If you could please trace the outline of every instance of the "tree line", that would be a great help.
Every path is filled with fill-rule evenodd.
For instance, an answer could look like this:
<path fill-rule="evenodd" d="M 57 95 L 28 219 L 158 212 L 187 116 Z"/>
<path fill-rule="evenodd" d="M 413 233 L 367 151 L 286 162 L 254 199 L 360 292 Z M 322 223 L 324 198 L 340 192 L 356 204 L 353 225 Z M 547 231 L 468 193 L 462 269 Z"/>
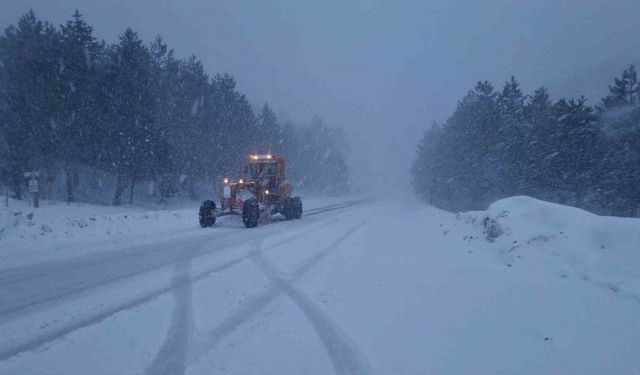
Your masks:
<path fill-rule="evenodd" d="M 517 80 L 513 77 L 498 91 L 488 81 L 481 81 L 459 101 L 454 112 L 443 125 L 434 124 L 426 131 L 419 145 L 412 169 L 412 181 L 415 192 L 426 201 L 443 208 L 453 210 L 483 209 L 497 199 L 515 195 L 526 195 L 554 202 L 573 205 L 605 214 L 635 216 L 640 213 L 640 88 L 635 67 L 630 65 L 609 87 L 609 94 L 595 106 L 590 106 L 585 97 L 553 101 L 543 86 L 530 95 L 523 93 Z"/>
<path fill-rule="evenodd" d="M 204 194 L 211 194 L 211 188 L 223 176 L 236 176 L 244 159 L 249 152 L 275 152 L 285 154 L 295 185 L 309 193 L 342 193 L 348 176 L 341 131 L 324 124 L 317 115 L 308 126 L 300 126 L 288 121 L 281 122 L 266 102 L 256 114 L 245 95 L 238 91 L 235 78 L 227 74 L 208 75 L 197 57 L 178 58 L 159 35 L 148 45 L 129 27 L 113 45 L 96 38 L 91 27 L 77 10 L 64 25 L 57 27 L 29 11 L 0 36 L 0 178 L 16 199 L 23 199 L 25 184 L 24 171 L 40 170 L 40 183 L 44 197 L 53 197 L 54 186 L 62 186 L 64 198 L 69 202 L 78 200 L 78 190 L 86 191 L 104 183 L 111 191 L 111 203 L 117 205 L 127 200 L 132 203 L 137 184 L 152 182 L 157 188 L 151 193 L 161 199 L 183 194 L 195 199 Z"/>

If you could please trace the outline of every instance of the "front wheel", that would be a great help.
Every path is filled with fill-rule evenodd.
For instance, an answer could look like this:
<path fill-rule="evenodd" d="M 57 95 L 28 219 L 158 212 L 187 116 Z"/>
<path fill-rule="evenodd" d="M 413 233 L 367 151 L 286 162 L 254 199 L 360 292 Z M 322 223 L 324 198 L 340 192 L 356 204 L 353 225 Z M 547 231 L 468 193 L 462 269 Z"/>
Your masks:
<path fill-rule="evenodd" d="M 257 226 L 259 218 L 259 206 L 258 202 L 254 197 L 245 201 L 243 205 L 242 217 L 244 225 L 248 228 L 252 228 Z"/>
<path fill-rule="evenodd" d="M 216 207 L 215 202 L 209 200 L 205 200 L 201 205 L 199 211 L 199 222 L 201 227 L 204 228 L 210 227 L 214 225 L 216 220 Z"/>

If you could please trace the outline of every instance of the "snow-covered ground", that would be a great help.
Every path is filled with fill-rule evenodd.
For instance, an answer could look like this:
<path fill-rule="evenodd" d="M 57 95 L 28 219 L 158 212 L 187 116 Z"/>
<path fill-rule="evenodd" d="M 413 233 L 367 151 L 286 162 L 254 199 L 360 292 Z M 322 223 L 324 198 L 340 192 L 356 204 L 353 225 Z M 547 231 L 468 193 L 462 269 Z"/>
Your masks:
<path fill-rule="evenodd" d="M 167 240 L 207 236 L 211 233 L 200 230 L 197 217 L 198 203 L 194 202 L 174 205 L 169 209 L 148 209 L 137 207 L 117 207 L 86 204 L 81 203 L 67 204 L 63 202 L 43 201 L 40 208 L 34 208 L 26 201 L 9 200 L 9 207 L 0 206 L 0 269 L 49 260 L 59 260 L 63 258 L 84 255 L 137 245 L 148 245 Z M 305 209 L 313 209 L 342 202 L 345 198 L 329 197 L 304 197 Z M 228 227 L 238 227 L 238 220 L 219 219 L 216 228 L 220 231 L 226 231 Z"/>
<path fill-rule="evenodd" d="M 0 297 L 0 374 L 545 374 L 632 374 L 640 368 L 640 302 L 637 298 L 640 220 L 599 217 L 579 210 L 516 196 L 496 203 L 485 212 L 453 214 L 411 202 L 377 200 L 245 230 L 237 218 L 227 218 L 214 229 L 198 229 L 193 208 L 165 211 L 87 207 L 47 207 L 28 219 L 29 209 L 20 209 L 22 215 L 2 213 Z M 305 210 L 335 203 L 305 200 Z M 81 218 L 86 226 L 76 225 L 72 217 Z"/>

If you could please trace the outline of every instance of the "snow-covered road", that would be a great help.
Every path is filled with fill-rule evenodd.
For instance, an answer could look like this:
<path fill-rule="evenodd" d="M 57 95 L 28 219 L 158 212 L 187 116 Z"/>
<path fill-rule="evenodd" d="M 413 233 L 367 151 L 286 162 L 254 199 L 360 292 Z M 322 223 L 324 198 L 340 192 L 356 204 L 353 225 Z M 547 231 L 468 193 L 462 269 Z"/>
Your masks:
<path fill-rule="evenodd" d="M 308 210 L 303 219 L 244 229 L 238 218 L 225 218 L 212 230 L 172 228 L 181 235 L 164 236 L 171 226 L 164 225 L 139 244 L 98 251 L 86 251 L 86 255 L 3 268 L 0 277 L 0 374 L 390 374 L 603 373 L 628 374 L 640 368 L 640 303 L 574 277 L 558 274 L 539 262 L 508 264 L 488 250 L 488 243 L 468 240 L 472 228 L 457 221 L 454 214 L 405 202 L 373 200 Z"/>

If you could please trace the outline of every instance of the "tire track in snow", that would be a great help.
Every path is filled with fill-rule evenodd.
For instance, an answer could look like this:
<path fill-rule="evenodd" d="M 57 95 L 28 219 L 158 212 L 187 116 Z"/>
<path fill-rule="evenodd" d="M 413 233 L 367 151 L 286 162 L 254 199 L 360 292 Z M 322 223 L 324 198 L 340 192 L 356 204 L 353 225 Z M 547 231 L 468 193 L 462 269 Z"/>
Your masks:
<path fill-rule="evenodd" d="M 0 361 L 3 361 L 16 355 L 25 352 L 34 350 L 48 343 L 61 338 L 80 329 L 99 323 L 109 318 L 118 313 L 134 309 L 152 301 L 161 296 L 170 292 L 179 285 L 172 283 L 164 287 L 157 289 L 133 299 L 117 304 L 113 305 L 109 308 L 87 316 L 82 319 L 77 319 L 61 325 L 53 329 L 38 335 L 32 336 L 25 340 L 15 341 L 5 347 L 0 345 Z M 189 279 L 189 284 L 208 277 L 213 274 L 225 270 L 242 262 L 246 259 L 246 256 L 222 263 Z"/>
<path fill-rule="evenodd" d="M 362 204 L 367 202 L 371 199 L 361 199 L 349 202 L 337 204 L 309 210 L 304 213 L 303 212 L 303 216 L 310 216 L 319 214 L 340 209 L 348 208 L 354 206 Z"/>
<path fill-rule="evenodd" d="M 23 339 L 15 340 L 8 344 L 0 343 L 0 362 L 22 353 L 34 350 L 74 332 L 75 331 L 101 322 L 121 312 L 134 309 L 152 301 L 161 296 L 173 291 L 183 283 L 193 283 L 225 270 L 243 262 L 251 256 L 251 252 L 221 263 L 190 277 L 186 280 L 173 280 L 166 286 L 150 290 L 146 293 L 122 302 L 114 304 L 109 307 L 75 320 L 64 323 L 35 335 Z M 327 219 L 311 228 L 276 242 L 263 250 L 270 249 L 279 245 L 296 239 L 310 232 L 336 222 L 336 219 Z M 200 255 L 203 249 L 199 248 L 196 252 L 196 257 Z M 263 234 L 248 237 L 254 240 Z M 268 301 L 270 302 L 279 292 Z"/>
<path fill-rule="evenodd" d="M 31 293 L 10 304 L 0 307 L 0 323 L 7 323 L 14 319 L 22 317 L 26 314 L 38 312 L 38 308 L 45 308 L 65 303 L 66 298 L 80 295 L 94 289 L 166 267 L 181 261 L 176 253 L 175 248 L 162 248 L 154 253 L 152 249 L 136 256 L 126 256 L 103 263 L 98 262 L 82 265 L 75 269 L 63 270 L 62 275 L 55 278 L 51 278 L 52 273 L 43 274 L 44 281 L 15 286 L 10 288 L 7 284 L 0 286 L 0 300 L 5 299 L 9 300 L 16 289 L 25 288 L 36 289 L 37 293 Z M 198 247 L 197 255 L 211 253 L 235 247 L 237 240 L 233 238 L 228 238 L 231 233 L 222 236 L 223 242 L 216 243 L 216 247 L 207 249 L 206 245 L 213 239 L 209 238 L 187 243 L 188 247 Z M 89 274 L 93 278 L 82 278 Z M 135 258 L 140 258 L 134 262 L 129 262 Z M 119 265 L 115 270 L 110 272 L 111 269 Z M 80 272 L 79 276 L 75 276 L 76 272 Z"/>
<path fill-rule="evenodd" d="M 192 249 L 184 259 L 175 265 L 175 275 L 173 281 L 176 285 L 173 291 L 175 303 L 171 323 L 167 332 L 167 336 L 161 348 L 146 372 L 147 374 L 170 375 L 179 375 L 184 374 L 186 367 L 186 357 L 189 340 L 191 336 L 193 323 L 193 284 L 190 279 L 191 267 L 195 253 Z"/>
<path fill-rule="evenodd" d="M 311 324 L 326 350 L 330 358 L 337 375 L 356 375 L 373 374 L 372 368 L 357 347 L 330 317 L 323 313 L 319 306 L 304 294 L 301 290 L 294 286 L 292 282 L 287 281 L 273 265 L 265 259 L 261 252 L 255 252 L 253 258 L 254 261 L 267 277 L 296 304 Z"/>
<path fill-rule="evenodd" d="M 264 292 L 251 298 L 241 309 L 220 323 L 213 329 L 194 342 L 193 348 L 188 359 L 189 363 L 196 361 L 217 345 L 240 326 L 256 316 L 279 296 L 286 292 L 285 288 L 278 283 L 274 283 Z M 319 262 L 325 258 L 336 247 L 359 230 L 376 213 L 373 213 L 351 228 L 341 236 L 309 258 L 293 272 L 289 284 L 297 282 Z M 364 361 L 360 362 L 357 351 L 353 351 L 354 355 L 349 358 L 357 358 L 353 360 L 341 361 L 339 356 L 335 357 L 339 363 L 355 363 L 355 369 L 363 369 L 370 372 L 359 372 L 363 373 L 372 373 Z M 250 254 L 253 258 L 266 249 L 259 247 Z M 335 338 L 340 336 L 334 329 L 330 337 Z M 268 249 L 289 241 L 281 241 L 268 247 Z M 322 319 L 316 319 L 316 322 L 321 323 Z M 348 349 L 355 346 L 347 345 Z M 331 345 L 330 340 L 326 345 Z M 343 367 L 340 365 L 341 372 Z M 315 317 L 314 313 L 310 313 Z M 341 342 L 338 338 L 337 342 Z"/>
<path fill-rule="evenodd" d="M 14 268 L 3 269 L 0 275 L 0 284 L 3 287 L 31 279 L 36 278 L 40 278 L 57 273 L 74 270 L 81 268 L 99 265 L 103 266 L 113 262 L 120 262 L 124 259 L 142 257 L 147 256 L 153 253 L 155 255 L 159 252 L 172 252 L 175 247 L 184 245 L 184 239 L 177 239 L 164 242 L 160 248 L 147 245 L 138 245 L 115 251 L 106 250 L 95 254 L 80 256 L 60 261 L 52 261 L 22 266 L 18 266 Z M 362 199 L 358 200 L 311 209 L 304 213 L 304 216 L 311 216 L 341 209 L 344 209 L 365 203 L 369 200 Z M 195 243 L 202 243 L 213 239 L 218 240 L 237 234 L 237 231 L 221 233 L 214 237 L 204 237 L 193 242 Z M 170 233 L 180 233 L 178 231 Z"/>
<path fill-rule="evenodd" d="M 13 300 L 11 304 L 0 305 L 0 323 L 7 323 L 28 313 L 37 312 L 39 307 L 46 307 L 63 303 L 66 298 L 78 295 L 104 285 L 127 279 L 148 272 L 154 271 L 171 265 L 180 262 L 180 256 L 176 254 L 175 247 L 182 245 L 178 244 L 164 244 L 159 248 L 145 246 L 141 252 L 128 249 L 114 253 L 99 254 L 85 258 L 74 259 L 63 265 L 58 267 L 51 265 L 51 269 L 42 272 L 43 268 L 50 264 L 30 266 L 26 269 L 35 268 L 37 272 L 32 272 L 9 279 L 2 279 L 7 276 L 0 275 L 0 300 Z M 236 236 L 238 232 L 226 232 L 214 238 L 207 237 L 190 241 L 187 246 L 200 246 L 201 250 L 196 255 L 205 254 L 232 248 L 237 242 Z M 310 210 L 309 216 L 352 207 L 364 203 L 364 199 Z M 254 233 L 244 240 L 252 240 L 263 237 L 268 227 L 258 228 L 260 233 Z M 20 295 L 15 299 L 15 289 L 28 288 L 38 292 L 25 295 Z M 68 276 L 83 272 L 94 276 L 90 279 L 83 279 L 81 274 L 72 278 Z M 208 248 L 204 246 L 213 240 L 217 240 L 215 248 Z M 30 282 L 35 279 L 52 279 L 43 281 Z M 121 265 L 114 271 L 108 272 L 117 265 Z M 8 270 L 14 273 L 18 270 Z M 58 275 L 62 274 L 62 280 Z M 17 283 L 17 286 L 10 286 Z"/>

